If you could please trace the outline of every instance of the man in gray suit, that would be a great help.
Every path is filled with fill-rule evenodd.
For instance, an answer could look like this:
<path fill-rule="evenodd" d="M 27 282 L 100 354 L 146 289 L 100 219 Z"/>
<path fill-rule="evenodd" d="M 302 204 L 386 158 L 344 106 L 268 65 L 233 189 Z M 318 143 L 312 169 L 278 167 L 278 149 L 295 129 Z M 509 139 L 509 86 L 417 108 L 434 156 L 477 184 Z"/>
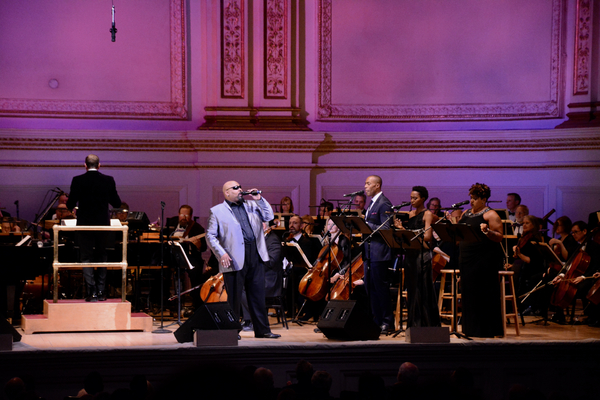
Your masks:
<path fill-rule="evenodd" d="M 281 335 L 271 333 L 269 325 L 265 302 L 265 269 L 264 264 L 269 258 L 264 236 L 262 222 L 267 222 L 273 219 L 273 211 L 269 203 L 254 189 L 249 191 L 256 193 L 251 195 L 252 201 L 244 201 L 241 185 L 235 181 L 228 181 L 223 185 L 224 202 L 211 208 L 206 236 L 209 246 L 219 261 L 219 269 L 223 274 L 229 303 L 236 314 L 239 314 L 242 289 L 243 286 L 246 291 L 250 312 L 256 338 L 277 338 Z"/>

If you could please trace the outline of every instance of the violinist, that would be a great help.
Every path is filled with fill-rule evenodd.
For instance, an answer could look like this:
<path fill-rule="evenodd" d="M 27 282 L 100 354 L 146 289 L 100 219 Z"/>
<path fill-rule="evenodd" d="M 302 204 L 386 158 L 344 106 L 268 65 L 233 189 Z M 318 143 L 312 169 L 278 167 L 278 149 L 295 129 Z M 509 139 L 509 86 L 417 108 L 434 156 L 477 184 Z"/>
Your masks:
<path fill-rule="evenodd" d="M 435 217 L 433 213 L 425 208 L 424 204 L 428 197 L 428 190 L 422 186 L 414 186 L 411 191 L 410 198 L 412 209 L 409 213 L 409 219 L 405 228 L 400 220 L 395 220 L 394 224 L 396 228 L 417 231 L 424 229 L 422 246 L 421 250 L 405 249 L 404 267 L 405 275 L 405 283 L 407 290 L 407 300 L 408 318 L 407 327 L 422 327 L 441 326 L 436 295 L 432 277 L 432 254 L 430 245 L 433 239 L 431 225 Z"/>
<path fill-rule="evenodd" d="M 575 240 L 579 244 L 579 248 L 575 253 L 584 252 L 589 256 L 589 263 L 583 272 L 575 273 L 561 272 L 552 282 L 556 288 L 554 295 L 559 289 L 560 282 L 568 279 L 572 279 L 572 284 L 576 286 L 576 293 L 574 299 L 581 298 L 584 308 L 584 314 L 588 315 L 590 310 L 586 307 L 588 303 L 586 296 L 590 289 L 594 283 L 594 278 L 595 273 L 600 272 L 600 246 L 588 237 L 588 225 L 583 221 L 575 221 L 571 230 L 571 234 Z M 560 306 L 552 320 L 556 322 L 564 322 L 564 312 Z M 568 270 L 572 270 L 574 266 L 570 265 Z M 574 253 L 568 259 L 572 260 Z"/>

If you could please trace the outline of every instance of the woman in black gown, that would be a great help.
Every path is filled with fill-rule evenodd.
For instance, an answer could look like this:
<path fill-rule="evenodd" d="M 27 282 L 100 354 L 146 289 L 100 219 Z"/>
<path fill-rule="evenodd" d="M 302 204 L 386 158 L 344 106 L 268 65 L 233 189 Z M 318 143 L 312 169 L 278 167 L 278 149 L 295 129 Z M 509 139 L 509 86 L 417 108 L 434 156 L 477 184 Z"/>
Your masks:
<path fill-rule="evenodd" d="M 423 245 L 421 249 L 405 249 L 404 266 L 405 285 L 407 289 L 407 302 L 408 318 L 407 327 L 424 327 L 441 326 L 437 301 L 432 276 L 432 254 L 430 249 L 433 236 L 431 226 L 432 222 L 438 218 L 426 209 L 424 204 L 428 197 L 428 190 L 422 186 L 414 186 L 410 196 L 412 209 L 405 227 L 399 220 L 395 220 L 395 226 L 400 229 L 406 229 L 417 231 L 423 229 L 427 230 L 421 236 Z"/>
<path fill-rule="evenodd" d="M 500 243 L 503 239 L 501 219 L 498 214 L 486 205 L 491 193 L 490 189 L 486 184 L 475 183 L 469 190 L 471 208 L 463 213 L 459 222 L 474 227 L 480 240 L 472 242 L 460 241 L 459 265 L 461 277 L 462 315 L 462 333 L 468 336 L 483 337 L 503 336 L 503 328 L 501 312 L 501 304 L 498 271 L 503 268 L 503 253 Z"/>

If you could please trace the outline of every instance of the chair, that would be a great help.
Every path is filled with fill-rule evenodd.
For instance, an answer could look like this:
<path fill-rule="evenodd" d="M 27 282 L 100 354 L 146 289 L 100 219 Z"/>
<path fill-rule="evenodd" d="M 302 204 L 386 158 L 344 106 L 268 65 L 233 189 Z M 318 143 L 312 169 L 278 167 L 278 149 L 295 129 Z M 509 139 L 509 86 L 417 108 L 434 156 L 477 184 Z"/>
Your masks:
<path fill-rule="evenodd" d="M 507 318 L 514 318 L 514 323 L 517 337 L 520 335 L 518 318 L 519 316 L 514 286 L 514 271 L 498 271 L 499 276 L 501 297 L 501 309 L 503 325 L 503 337 L 506 337 L 507 325 Z M 512 306 L 512 312 L 507 314 L 506 305 L 507 300 Z M 507 295 L 507 284 L 510 291 Z"/>
<path fill-rule="evenodd" d="M 267 268 L 265 270 L 265 280 L 266 284 L 265 289 L 265 301 L 267 310 L 271 308 L 275 310 L 278 322 L 282 323 L 283 327 L 289 329 L 286 317 L 285 303 L 283 283 L 283 269 L 272 270 Z"/>

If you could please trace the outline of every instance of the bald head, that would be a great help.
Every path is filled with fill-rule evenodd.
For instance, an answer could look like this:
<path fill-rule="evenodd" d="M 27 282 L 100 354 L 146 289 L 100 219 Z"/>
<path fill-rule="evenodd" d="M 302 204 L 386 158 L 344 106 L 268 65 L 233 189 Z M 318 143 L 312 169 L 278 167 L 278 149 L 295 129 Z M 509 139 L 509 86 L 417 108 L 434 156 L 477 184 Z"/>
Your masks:
<path fill-rule="evenodd" d="M 367 196 L 372 197 L 378 194 L 381 190 L 382 184 L 382 178 L 376 175 L 372 175 L 368 177 L 367 178 L 365 182 L 365 189 L 364 191 Z"/>
<path fill-rule="evenodd" d="M 223 186 L 223 192 L 225 199 L 231 202 L 239 202 L 242 198 L 242 190 L 241 186 L 238 182 L 234 181 L 227 181 Z"/>
<path fill-rule="evenodd" d="M 91 154 L 86 157 L 85 162 L 86 168 L 88 169 L 92 168 L 93 169 L 98 169 L 100 165 L 99 158 L 97 155 Z"/>

